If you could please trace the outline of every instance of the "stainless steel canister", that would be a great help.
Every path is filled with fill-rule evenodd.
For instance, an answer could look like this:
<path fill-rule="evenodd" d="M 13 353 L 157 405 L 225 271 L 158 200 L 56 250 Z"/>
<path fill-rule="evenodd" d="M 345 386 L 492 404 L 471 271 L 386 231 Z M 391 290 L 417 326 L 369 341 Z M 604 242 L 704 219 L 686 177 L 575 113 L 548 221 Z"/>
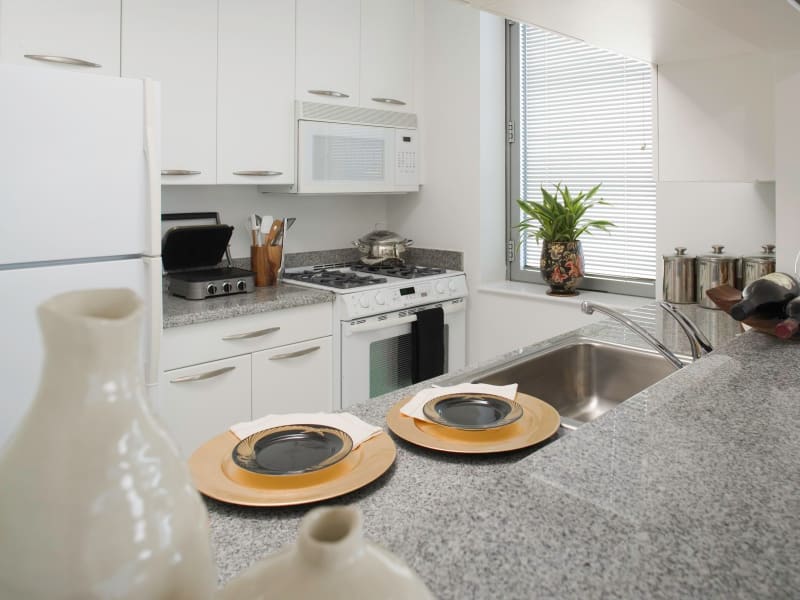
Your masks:
<path fill-rule="evenodd" d="M 775 272 L 776 267 L 775 246 L 771 244 L 766 244 L 762 246 L 763 253 L 759 255 L 749 256 L 743 257 L 742 262 L 743 277 L 742 280 L 742 289 L 752 282 L 767 274 Z"/>
<path fill-rule="evenodd" d="M 698 256 L 696 260 L 697 278 L 696 295 L 698 304 L 703 307 L 714 309 L 718 308 L 706 294 L 706 290 L 723 285 L 736 286 L 736 270 L 737 258 L 723 253 L 724 245 L 712 245 L 712 253 Z"/>
<path fill-rule="evenodd" d="M 696 302 L 695 263 L 695 257 L 686 255 L 686 247 L 675 247 L 675 255 L 663 255 L 664 266 L 663 285 L 663 296 L 665 301 L 673 303 L 688 304 Z"/>

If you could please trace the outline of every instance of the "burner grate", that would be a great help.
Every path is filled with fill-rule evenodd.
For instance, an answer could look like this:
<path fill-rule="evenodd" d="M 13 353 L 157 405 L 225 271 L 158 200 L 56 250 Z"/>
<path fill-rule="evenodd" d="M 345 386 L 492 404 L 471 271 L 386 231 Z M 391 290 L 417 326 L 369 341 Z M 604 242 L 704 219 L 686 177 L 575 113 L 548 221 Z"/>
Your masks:
<path fill-rule="evenodd" d="M 393 277 L 405 279 L 412 279 L 420 277 L 442 274 L 446 272 L 445 268 L 431 267 L 425 267 L 413 265 L 401 264 L 389 264 L 382 263 L 377 265 L 356 264 L 352 265 L 351 270 L 359 272 L 377 274 L 389 277 Z"/>
<path fill-rule="evenodd" d="M 368 286 L 387 282 L 386 277 L 378 277 L 371 275 L 360 275 L 356 273 L 334 270 L 322 269 L 320 270 L 304 270 L 300 272 L 288 272 L 284 274 L 284 279 L 300 281 L 338 289 L 347 289 Z"/>

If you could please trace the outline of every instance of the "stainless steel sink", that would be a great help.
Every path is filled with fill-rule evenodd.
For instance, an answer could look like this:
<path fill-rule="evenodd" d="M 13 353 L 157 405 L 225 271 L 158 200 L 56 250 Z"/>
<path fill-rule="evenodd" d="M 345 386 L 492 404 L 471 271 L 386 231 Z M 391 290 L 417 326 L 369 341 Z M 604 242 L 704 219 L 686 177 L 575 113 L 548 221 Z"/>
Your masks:
<path fill-rule="evenodd" d="M 571 430 L 597 418 L 612 408 L 675 371 L 674 367 L 660 355 L 649 351 L 583 338 L 574 338 L 536 354 L 503 366 L 476 377 L 471 381 L 500 385 L 518 383 L 520 392 L 535 396 L 554 406 L 562 417 L 562 426 Z"/>

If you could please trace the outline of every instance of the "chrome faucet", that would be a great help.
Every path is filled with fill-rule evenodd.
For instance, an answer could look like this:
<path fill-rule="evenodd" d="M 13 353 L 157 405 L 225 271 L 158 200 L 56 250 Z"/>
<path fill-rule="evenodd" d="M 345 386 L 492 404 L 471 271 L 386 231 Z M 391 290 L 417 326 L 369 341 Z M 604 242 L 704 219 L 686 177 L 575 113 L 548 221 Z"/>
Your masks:
<path fill-rule="evenodd" d="M 620 313 L 610 308 L 587 301 L 583 301 L 580 306 L 583 313 L 591 315 L 596 311 L 603 313 L 626 326 L 639 335 L 655 349 L 677 369 L 684 367 L 680 359 L 660 341 L 640 326 Z M 712 346 L 692 322 L 670 304 L 668 309 L 662 302 L 662 307 L 675 319 L 690 339 L 693 359 L 700 358 L 698 346 L 706 347 L 710 350 Z M 699 338 L 703 338 L 702 344 Z"/>
<path fill-rule="evenodd" d="M 710 342 L 703 332 L 698 328 L 696 324 L 683 314 L 677 307 L 670 303 L 662 301 L 658 304 L 674 318 L 687 336 L 689 340 L 693 360 L 699 359 L 703 351 L 707 352 L 711 352 L 713 348 Z"/>

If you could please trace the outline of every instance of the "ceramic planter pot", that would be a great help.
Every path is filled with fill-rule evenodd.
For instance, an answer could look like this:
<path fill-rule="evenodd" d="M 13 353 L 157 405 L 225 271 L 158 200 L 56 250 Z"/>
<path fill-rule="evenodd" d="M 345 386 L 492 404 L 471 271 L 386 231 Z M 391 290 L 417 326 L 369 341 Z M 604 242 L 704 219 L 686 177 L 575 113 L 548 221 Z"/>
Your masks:
<path fill-rule="evenodd" d="M 579 294 L 576 290 L 584 275 L 584 262 L 581 241 L 560 242 L 554 241 L 543 241 L 540 265 L 542 275 L 550 287 L 547 293 L 551 295 L 572 296 Z"/>

